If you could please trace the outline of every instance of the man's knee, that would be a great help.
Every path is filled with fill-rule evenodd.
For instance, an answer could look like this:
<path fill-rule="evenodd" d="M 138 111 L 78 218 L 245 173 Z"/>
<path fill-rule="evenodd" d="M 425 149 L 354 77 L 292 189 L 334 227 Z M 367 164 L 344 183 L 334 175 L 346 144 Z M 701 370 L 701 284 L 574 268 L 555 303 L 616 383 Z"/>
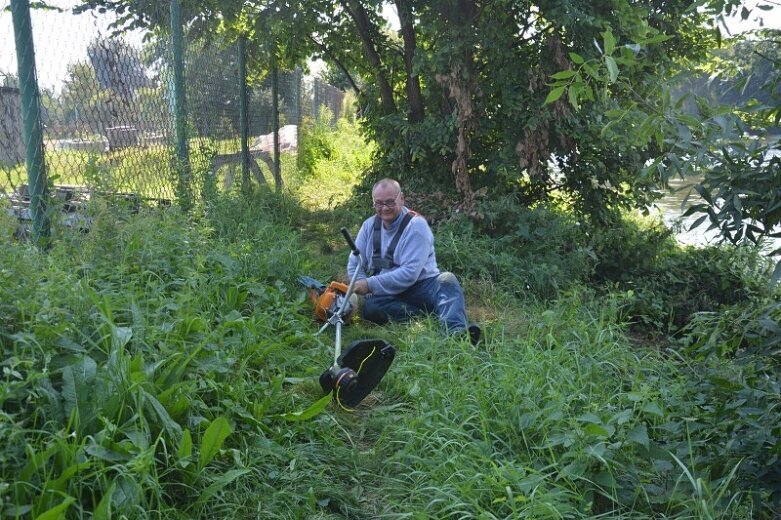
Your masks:
<path fill-rule="evenodd" d="M 373 298 L 364 298 L 360 311 L 362 319 L 379 325 L 383 325 L 389 322 L 389 317 L 386 311 L 379 305 L 373 301 Z"/>
<path fill-rule="evenodd" d="M 460 288 L 460 284 L 457 278 L 453 273 L 449 272 L 441 272 L 439 276 L 439 282 L 440 286 L 452 287 L 456 287 Z"/>

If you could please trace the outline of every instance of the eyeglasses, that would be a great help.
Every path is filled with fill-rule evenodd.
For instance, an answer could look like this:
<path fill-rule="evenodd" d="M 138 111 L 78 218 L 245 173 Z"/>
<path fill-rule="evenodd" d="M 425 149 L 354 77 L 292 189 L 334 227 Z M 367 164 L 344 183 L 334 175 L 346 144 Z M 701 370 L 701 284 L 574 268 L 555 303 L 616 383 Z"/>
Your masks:
<path fill-rule="evenodd" d="M 373 206 L 375 209 L 380 210 L 384 207 L 391 208 L 395 207 L 401 195 L 401 192 L 399 192 L 395 199 L 391 200 L 381 201 L 374 201 Z"/>

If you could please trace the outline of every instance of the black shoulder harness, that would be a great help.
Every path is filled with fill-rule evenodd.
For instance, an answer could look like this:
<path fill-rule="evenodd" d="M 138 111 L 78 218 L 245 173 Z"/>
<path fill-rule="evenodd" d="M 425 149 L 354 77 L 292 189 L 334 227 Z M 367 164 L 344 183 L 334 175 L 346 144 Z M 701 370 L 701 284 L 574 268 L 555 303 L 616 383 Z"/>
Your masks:
<path fill-rule="evenodd" d="M 393 256 L 397 245 L 405 229 L 409 223 L 416 214 L 412 211 L 408 211 L 401 220 L 399 227 L 392 239 L 386 251 L 384 259 L 381 254 L 381 231 L 382 221 L 379 216 L 374 216 L 373 231 L 373 252 L 370 267 L 370 275 L 377 274 L 382 271 L 380 270 L 396 267 L 393 261 Z"/>

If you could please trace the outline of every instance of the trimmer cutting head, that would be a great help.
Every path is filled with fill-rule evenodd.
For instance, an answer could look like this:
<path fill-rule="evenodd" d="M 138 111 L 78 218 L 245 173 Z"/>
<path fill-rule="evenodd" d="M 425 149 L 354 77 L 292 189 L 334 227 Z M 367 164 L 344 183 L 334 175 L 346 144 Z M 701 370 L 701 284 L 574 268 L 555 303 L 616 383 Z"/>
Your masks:
<path fill-rule="evenodd" d="M 322 373 L 319 380 L 325 393 L 332 391 L 338 403 L 342 406 L 352 408 L 356 406 L 378 385 L 390 366 L 395 356 L 396 350 L 393 346 L 381 339 L 356 340 L 350 344 L 345 352 L 338 358 L 337 363 Z"/>

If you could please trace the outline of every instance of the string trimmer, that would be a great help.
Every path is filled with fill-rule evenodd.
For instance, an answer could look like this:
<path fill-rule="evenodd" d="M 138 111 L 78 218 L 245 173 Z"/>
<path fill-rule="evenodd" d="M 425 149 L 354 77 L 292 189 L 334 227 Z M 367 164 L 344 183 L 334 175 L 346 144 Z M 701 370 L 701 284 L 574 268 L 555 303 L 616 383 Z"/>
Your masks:
<path fill-rule="evenodd" d="M 332 324 L 335 328 L 334 363 L 320 375 L 319 382 L 325 393 L 333 391 L 336 400 L 341 406 L 352 408 L 361 402 L 377 385 L 386 373 L 394 358 L 396 349 L 384 340 L 378 339 L 357 340 L 350 343 L 345 352 L 341 352 L 341 335 L 345 312 L 352 312 L 352 304 L 350 300 L 360 270 L 364 264 L 359 251 L 346 228 L 341 228 L 341 232 L 348 244 L 354 256 L 358 257 L 358 266 L 352 276 L 344 296 L 338 309 L 330 315 L 318 333 L 322 333 Z"/>

